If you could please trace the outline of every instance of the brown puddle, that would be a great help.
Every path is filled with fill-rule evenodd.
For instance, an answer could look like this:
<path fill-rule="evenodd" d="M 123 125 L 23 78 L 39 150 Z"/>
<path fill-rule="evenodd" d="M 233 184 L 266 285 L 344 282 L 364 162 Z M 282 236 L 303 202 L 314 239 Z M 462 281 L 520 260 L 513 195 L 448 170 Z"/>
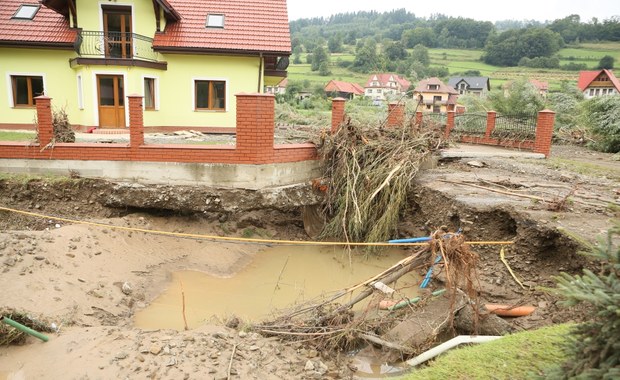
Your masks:
<path fill-rule="evenodd" d="M 291 307 L 293 304 L 305 302 L 323 294 L 343 289 L 361 282 L 374 276 L 393 265 L 410 254 L 410 251 L 394 248 L 382 252 L 380 256 L 372 255 L 368 258 L 359 253 L 351 255 L 352 265 L 349 264 L 349 253 L 341 248 L 330 248 L 311 246 L 277 246 L 259 252 L 248 266 L 231 278 L 219 278 L 195 271 L 182 271 L 172 273 L 172 279 L 167 289 L 146 308 L 136 313 L 134 320 L 135 326 L 144 329 L 173 329 L 182 330 L 184 326 L 182 310 L 181 282 L 184 290 L 187 321 L 189 328 L 194 328 L 214 316 L 222 318 L 233 314 L 245 320 L 257 321 L 269 317 L 274 310 Z M 396 285 L 400 295 L 411 297 L 417 295 L 420 278 L 414 274 L 408 274 L 400 279 Z M 341 302 L 348 300 L 343 298 Z"/>

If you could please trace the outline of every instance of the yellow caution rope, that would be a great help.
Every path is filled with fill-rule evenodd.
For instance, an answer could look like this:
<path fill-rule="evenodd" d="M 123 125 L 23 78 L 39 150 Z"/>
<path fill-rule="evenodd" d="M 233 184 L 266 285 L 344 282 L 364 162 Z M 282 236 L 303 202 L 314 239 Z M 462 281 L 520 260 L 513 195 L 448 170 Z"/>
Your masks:
<path fill-rule="evenodd" d="M 105 228 L 127 231 L 177 237 L 203 239 L 218 241 L 268 244 L 299 245 L 330 246 L 422 246 L 428 244 L 427 242 L 411 243 L 363 242 L 340 242 L 318 241 L 303 241 L 281 240 L 254 238 L 228 237 L 209 235 L 186 233 L 171 232 L 131 227 L 119 226 L 95 222 L 85 221 L 47 215 L 0 206 L 0 210 L 39 218 L 48 219 L 69 223 L 87 225 Z M 510 245 L 515 243 L 512 241 L 474 241 L 476 242 L 465 242 L 471 245 Z"/>

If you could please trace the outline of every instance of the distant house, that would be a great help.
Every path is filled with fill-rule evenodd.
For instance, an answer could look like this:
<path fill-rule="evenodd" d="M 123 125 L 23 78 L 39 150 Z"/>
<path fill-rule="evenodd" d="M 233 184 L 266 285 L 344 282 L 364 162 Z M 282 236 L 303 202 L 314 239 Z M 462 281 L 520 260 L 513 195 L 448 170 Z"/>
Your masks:
<path fill-rule="evenodd" d="M 345 81 L 330 80 L 324 88 L 325 93 L 329 96 L 336 97 L 341 97 L 347 99 L 352 99 L 358 96 L 364 95 L 364 88 L 360 85 L 356 83 L 344 82 Z"/>
<path fill-rule="evenodd" d="M 413 96 L 415 100 L 418 100 L 418 106 L 417 110 L 425 112 L 441 113 L 455 110 L 458 93 L 455 89 L 450 86 L 445 84 L 438 78 L 434 77 L 429 79 L 425 79 L 419 82 L 418 86 L 414 90 Z"/>
<path fill-rule="evenodd" d="M 620 81 L 615 76 L 611 70 L 603 69 L 602 70 L 592 71 L 581 71 L 579 77 L 577 86 L 583 93 L 585 98 L 587 99 L 595 97 L 610 95 L 616 95 L 620 93 Z"/>
<path fill-rule="evenodd" d="M 540 96 L 544 98 L 546 98 L 549 90 L 548 82 L 540 81 L 539 81 L 535 79 L 530 79 L 529 82 L 530 83 L 537 89 Z"/>
<path fill-rule="evenodd" d="M 528 82 L 537 92 L 539 96 L 543 98 L 547 97 L 549 87 L 548 82 L 540 81 L 536 79 L 529 79 Z M 503 88 L 504 92 L 504 96 L 509 96 L 511 87 L 515 81 L 509 81 L 503 84 Z"/>
<path fill-rule="evenodd" d="M 286 92 L 286 88 L 288 83 L 288 79 L 284 78 L 279 82 L 275 85 L 271 86 L 265 86 L 265 93 L 276 94 L 285 94 Z"/>
<path fill-rule="evenodd" d="M 372 74 L 364 87 L 364 92 L 365 96 L 373 99 L 374 100 L 386 100 L 387 98 L 404 96 L 411 84 L 409 81 L 395 74 L 389 73 L 384 73 L 380 74 Z"/>
<path fill-rule="evenodd" d="M 448 85 L 455 89 L 460 95 L 464 95 L 469 94 L 478 96 L 483 98 L 487 96 L 487 95 L 490 90 L 490 81 L 489 77 L 451 77 L 448 82 Z"/>

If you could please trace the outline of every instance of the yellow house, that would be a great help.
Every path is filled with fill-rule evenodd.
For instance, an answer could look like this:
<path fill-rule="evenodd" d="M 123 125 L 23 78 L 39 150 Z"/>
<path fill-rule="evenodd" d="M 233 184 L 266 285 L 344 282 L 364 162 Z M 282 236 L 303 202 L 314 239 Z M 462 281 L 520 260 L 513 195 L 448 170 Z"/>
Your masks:
<path fill-rule="evenodd" d="M 421 80 L 413 93 L 413 98 L 418 101 L 417 111 L 439 113 L 443 113 L 455 110 L 456 102 L 459 93 L 453 88 L 445 84 L 438 78 L 434 77 L 427 79 Z"/>
<path fill-rule="evenodd" d="M 64 107 L 72 124 L 84 128 L 125 128 L 128 124 L 127 94 L 144 95 L 144 127 L 181 128 L 234 128 L 236 119 L 235 94 L 262 92 L 265 86 L 278 84 L 286 74 L 291 47 L 286 0 L 264 0 L 248 2 L 241 0 L 198 1 L 186 0 L 42 0 L 38 3 L 23 0 L 1 0 L 0 8 L 0 127 L 32 126 L 34 117 L 34 98 L 43 93 L 52 98 L 55 107 Z"/>

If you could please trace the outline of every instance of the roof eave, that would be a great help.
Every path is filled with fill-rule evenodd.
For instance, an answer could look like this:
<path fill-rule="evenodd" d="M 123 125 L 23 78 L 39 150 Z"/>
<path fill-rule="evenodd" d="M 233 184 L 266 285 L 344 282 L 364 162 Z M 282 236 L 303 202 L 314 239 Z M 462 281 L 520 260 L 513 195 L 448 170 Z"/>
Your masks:
<path fill-rule="evenodd" d="M 164 10 L 174 21 L 178 21 L 182 18 L 181 16 L 173 7 L 167 0 L 155 0 Z"/>
<path fill-rule="evenodd" d="M 209 54 L 232 55 L 261 55 L 290 56 L 292 52 L 288 51 L 264 50 L 225 49 L 194 47 L 180 47 L 158 46 L 153 46 L 153 50 L 162 53 L 174 53 L 178 54 L 182 53 L 193 54 Z"/>
<path fill-rule="evenodd" d="M 74 42 L 52 42 L 30 41 L 24 41 L 4 40 L 0 40 L 0 47 L 14 47 L 21 48 L 19 47 L 30 48 L 46 48 L 61 49 L 74 50 Z"/>

